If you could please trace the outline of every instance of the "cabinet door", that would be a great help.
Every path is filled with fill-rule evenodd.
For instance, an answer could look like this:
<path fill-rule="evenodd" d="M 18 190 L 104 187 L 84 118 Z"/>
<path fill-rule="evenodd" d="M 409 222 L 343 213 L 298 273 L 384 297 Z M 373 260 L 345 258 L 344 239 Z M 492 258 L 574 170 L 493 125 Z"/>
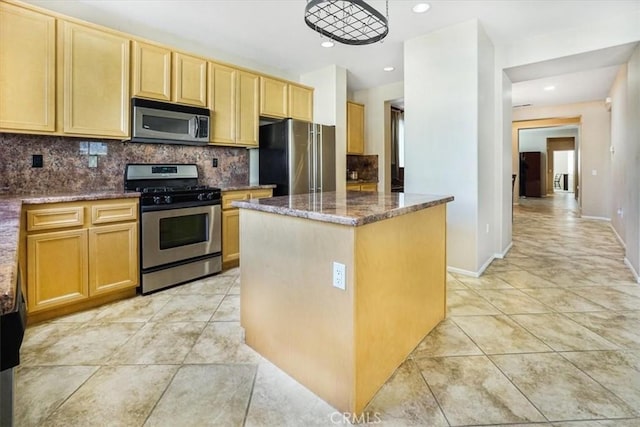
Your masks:
<path fill-rule="evenodd" d="M 364 154 L 364 105 L 351 102 L 347 102 L 347 154 Z"/>
<path fill-rule="evenodd" d="M 361 185 L 359 184 L 347 184 L 346 186 L 346 190 L 349 191 L 361 191 Z"/>
<path fill-rule="evenodd" d="M 173 74 L 174 82 L 174 101 L 180 103 L 203 107 L 207 107 L 207 61 L 201 58 L 191 56 L 180 53 L 174 53 L 174 70 Z"/>
<path fill-rule="evenodd" d="M 71 302 L 87 299 L 88 295 L 87 246 L 87 229 L 29 235 L 27 239 L 28 311 L 33 312 L 66 305 Z"/>
<path fill-rule="evenodd" d="M 209 104 L 211 111 L 210 141 L 214 143 L 229 144 L 235 143 L 236 131 L 236 92 L 237 70 L 219 64 L 209 63 Z"/>
<path fill-rule="evenodd" d="M 360 191 L 375 192 L 377 192 L 377 184 L 375 183 L 368 183 L 364 184 L 361 184 L 360 189 Z"/>
<path fill-rule="evenodd" d="M 138 250 L 137 223 L 124 223 L 89 228 L 89 295 L 94 296 L 122 289 L 138 286 Z"/>
<path fill-rule="evenodd" d="M 222 263 L 239 260 L 239 209 L 230 209 L 222 212 Z"/>
<path fill-rule="evenodd" d="M 129 130 L 129 40 L 116 35 L 67 22 L 61 21 L 62 50 L 63 102 L 64 116 L 63 129 L 64 133 L 110 137 L 128 137 Z"/>
<path fill-rule="evenodd" d="M 150 98 L 165 101 L 171 101 L 171 51 L 162 47 L 135 41 L 132 46 L 132 96 Z"/>
<path fill-rule="evenodd" d="M 55 18 L 4 3 L 0 3 L 0 128 L 21 130 L 44 131 L 55 131 Z"/>
<path fill-rule="evenodd" d="M 284 118 L 288 117 L 288 85 L 286 82 L 262 76 L 260 78 L 260 115 L 269 117 Z"/>
<path fill-rule="evenodd" d="M 309 88 L 292 84 L 289 84 L 288 94 L 289 100 L 289 117 L 310 122 L 313 122 L 313 90 Z"/>
<path fill-rule="evenodd" d="M 250 199 L 252 199 L 267 198 L 272 197 L 272 189 L 258 189 L 254 190 L 251 190 L 249 196 Z"/>
<path fill-rule="evenodd" d="M 243 71 L 238 71 L 238 78 L 236 114 L 236 142 L 238 145 L 251 146 L 258 146 L 259 105 L 259 76 L 254 74 Z"/>

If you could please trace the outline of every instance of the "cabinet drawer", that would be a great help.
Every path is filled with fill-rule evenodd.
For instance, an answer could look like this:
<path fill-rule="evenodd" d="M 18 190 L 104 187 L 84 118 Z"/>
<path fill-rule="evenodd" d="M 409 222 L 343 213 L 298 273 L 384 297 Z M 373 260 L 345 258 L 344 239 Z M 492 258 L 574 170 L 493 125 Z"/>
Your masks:
<path fill-rule="evenodd" d="M 234 201 L 243 200 L 247 200 L 249 197 L 249 192 L 245 191 L 240 191 L 236 192 L 230 192 L 222 194 L 222 210 L 231 209 L 235 208 L 230 204 Z"/>
<path fill-rule="evenodd" d="M 250 193 L 250 198 L 252 199 L 265 198 L 272 197 L 272 190 L 270 189 L 261 189 L 259 190 L 252 190 Z"/>
<path fill-rule="evenodd" d="M 35 231 L 51 229 L 66 228 L 81 226 L 84 224 L 84 210 L 82 206 L 71 206 L 67 207 L 48 208 L 27 210 L 27 231 Z"/>
<path fill-rule="evenodd" d="M 137 215 L 138 209 L 136 200 L 125 202 L 93 205 L 91 211 L 91 224 L 101 224 L 126 221 L 133 221 L 137 219 Z"/>

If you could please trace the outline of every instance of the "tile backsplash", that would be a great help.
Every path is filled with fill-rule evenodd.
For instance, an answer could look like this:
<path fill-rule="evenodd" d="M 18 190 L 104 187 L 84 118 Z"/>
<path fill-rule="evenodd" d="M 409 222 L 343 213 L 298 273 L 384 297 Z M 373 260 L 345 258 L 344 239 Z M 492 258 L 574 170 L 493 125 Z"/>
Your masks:
<path fill-rule="evenodd" d="M 352 171 L 358 171 L 358 178 L 364 180 L 378 180 L 378 155 L 347 155 L 347 170 Z"/>
<path fill-rule="evenodd" d="M 197 163 L 201 183 L 220 187 L 245 185 L 249 184 L 249 152 L 244 148 L 209 146 L 190 146 L 170 144 L 151 144 L 52 136 L 0 133 L 0 192 L 5 194 L 18 193 L 41 193 L 60 191 L 88 191 L 121 190 L 124 185 L 124 168 L 127 163 Z M 106 142 L 107 154 L 98 156 L 97 168 L 89 168 L 89 156 L 80 152 L 80 145 L 82 141 Z M 32 155 L 42 155 L 43 168 L 32 168 Z M 218 167 L 212 167 L 212 159 L 218 159 Z"/>

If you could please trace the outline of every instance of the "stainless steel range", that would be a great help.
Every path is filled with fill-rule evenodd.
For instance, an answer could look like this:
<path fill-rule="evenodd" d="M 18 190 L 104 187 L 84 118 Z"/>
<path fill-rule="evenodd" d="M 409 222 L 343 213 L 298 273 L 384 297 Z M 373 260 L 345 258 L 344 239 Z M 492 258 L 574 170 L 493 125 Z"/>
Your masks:
<path fill-rule="evenodd" d="M 140 219 L 141 291 L 145 294 L 213 274 L 221 271 L 221 189 L 198 184 L 198 172 L 195 164 L 127 164 L 125 172 L 125 190 L 141 192 L 140 207 L 141 212 Z"/>

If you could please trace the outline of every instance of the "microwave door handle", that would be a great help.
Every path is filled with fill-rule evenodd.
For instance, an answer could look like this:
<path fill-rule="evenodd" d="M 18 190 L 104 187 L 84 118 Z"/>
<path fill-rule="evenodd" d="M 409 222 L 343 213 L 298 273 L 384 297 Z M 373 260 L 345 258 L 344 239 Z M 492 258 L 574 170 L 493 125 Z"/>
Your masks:
<path fill-rule="evenodd" d="M 199 117 L 197 116 L 195 116 L 195 124 L 194 135 L 192 136 L 197 137 L 199 134 Z"/>

